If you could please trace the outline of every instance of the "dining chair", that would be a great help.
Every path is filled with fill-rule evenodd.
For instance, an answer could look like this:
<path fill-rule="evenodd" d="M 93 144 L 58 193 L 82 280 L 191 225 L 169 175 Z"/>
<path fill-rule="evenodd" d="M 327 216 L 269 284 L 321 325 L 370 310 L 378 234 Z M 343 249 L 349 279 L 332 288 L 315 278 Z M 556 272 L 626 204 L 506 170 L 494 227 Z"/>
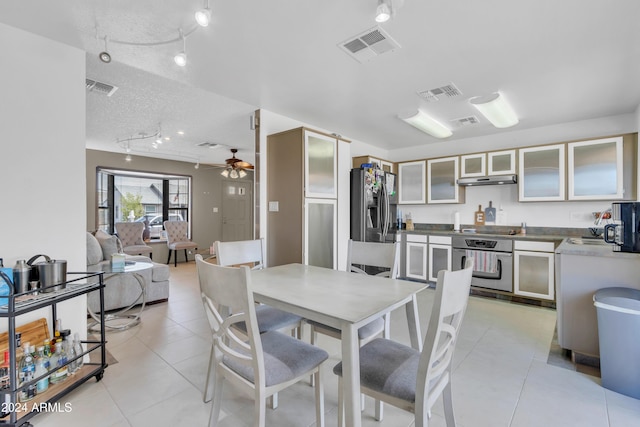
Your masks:
<path fill-rule="evenodd" d="M 323 385 L 320 373 L 320 367 L 324 361 L 328 359 L 328 353 L 319 348 L 277 331 L 271 331 L 260 334 L 251 285 L 251 273 L 248 266 L 226 267 L 209 263 L 199 254 L 195 256 L 203 304 L 212 330 L 212 352 L 215 367 L 213 400 L 209 425 L 216 426 L 219 417 L 224 380 L 255 399 L 254 408 L 255 426 L 265 426 L 266 399 L 311 374 L 315 376 L 316 426 L 324 427 L 324 406 Z M 238 329 L 233 326 L 243 321 L 246 326 L 246 336 L 238 336 Z M 218 307 L 229 307 L 232 314 L 227 315 L 219 311 Z"/>
<path fill-rule="evenodd" d="M 188 231 L 189 223 L 186 221 L 177 221 L 170 220 L 162 222 L 167 233 L 167 245 L 169 250 L 167 263 L 169 265 L 172 253 L 174 254 L 174 266 L 177 267 L 177 256 L 178 250 L 184 250 L 185 256 L 185 262 L 188 262 L 188 257 L 187 250 L 192 249 L 197 249 L 197 244 L 191 241 L 188 237 Z"/>
<path fill-rule="evenodd" d="M 360 274 L 370 274 L 396 279 L 399 273 L 400 250 L 399 243 L 379 243 L 348 240 L 347 267 L 348 271 Z M 381 335 L 385 338 L 390 338 L 390 312 L 372 321 L 358 330 L 358 340 L 360 347 Z M 315 345 L 317 332 L 341 340 L 341 330 L 310 320 L 306 320 L 311 329 L 311 344 Z M 383 408 L 381 402 L 376 399 L 376 419 L 382 419 Z M 364 398 L 362 398 L 361 407 L 364 408 Z"/>
<path fill-rule="evenodd" d="M 116 233 L 121 241 L 123 248 L 123 253 L 131 255 L 145 255 L 152 259 L 152 248 L 145 243 L 143 239 L 143 233 L 146 225 L 142 222 L 117 222 L 115 225 Z"/>
<path fill-rule="evenodd" d="M 415 427 L 427 426 L 431 408 L 442 393 L 443 397 L 446 425 L 452 427 L 456 425 L 453 407 L 451 387 L 452 361 L 459 330 L 464 316 L 469 296 L 474 261 L 468 258 L 463 269 L 456 271 L 441 270 L 438 274 L 434 301 L 422 352 L 390 339 L 378 338 L 360 348 L 360 370 L 361 392 L 372 397 L 415 414 Z M 342 392 L 342 363 L 338 363 L 334 368 L 334 373 L 339 376 L 339 426 L 343 425 L 344 399 Z"/>
<path fill-rule="evenodd" d="M 218 241 L 214 242 L 214 248 L 216 256 L 217 264 L 223 266 L 235 266 L 246 265 L 255 270 L 264 268 L 264 239 L 257 239 L 255 240 L 250 240 L 227 242 L 222 242 Z M 303 320 L 303 317 L 263 304 L 258 304 L 255 308 L 259 333 L 265 333 L 271 331 L 288 330 L 295 331 L 296 337 L 300 338 L 300 331 Z M 246 333 L 247 327 L 245 323 L 241 322 L 237 322 L 235 327 Z M 277 408 L 277 395 L 274 395 L 270 404 L 272 408 Z M 203 399 L 207 403 L 207 393 L 208 387 L 205 388 Z M 208 371 L 206 382 L 208 386 L 210 376 Z"/>

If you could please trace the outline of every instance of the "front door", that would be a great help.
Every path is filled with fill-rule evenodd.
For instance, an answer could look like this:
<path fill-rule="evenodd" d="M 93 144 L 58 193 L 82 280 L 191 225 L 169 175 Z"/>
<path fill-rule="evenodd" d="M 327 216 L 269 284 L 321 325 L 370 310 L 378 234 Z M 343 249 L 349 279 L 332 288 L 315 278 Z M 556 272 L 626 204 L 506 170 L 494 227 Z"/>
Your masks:
<path fill-rule="evenodd" d="M 222 185 L 222 241 L 230 241 L 249 240 L 253 238 L 252 228 L 253 222 L 252 217 L 253 207 L 253 182 L 240 180 L 223 180 Z"/>

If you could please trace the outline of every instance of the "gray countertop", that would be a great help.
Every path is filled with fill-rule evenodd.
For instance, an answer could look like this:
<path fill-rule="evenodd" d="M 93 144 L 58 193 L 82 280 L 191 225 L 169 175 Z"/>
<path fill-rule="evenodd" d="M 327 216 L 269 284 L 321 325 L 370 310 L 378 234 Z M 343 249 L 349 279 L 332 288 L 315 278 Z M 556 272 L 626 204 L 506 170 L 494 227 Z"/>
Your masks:
<path fill-rule="evenodd" d="M 597 240 L 597 244 L 595 240 L 586 240 L 586 243 L 578 244 L 571 242 L 575 240 L 571 238 L 567 238 L 557 247 L 555 252 L 558 254 L 563 254 L 587 256 L 605 257 L 640 260 L 640 254 L 633 253 L 617 252 L 613 252 L 613 245 L 605 243 L 603 240 Z"/>

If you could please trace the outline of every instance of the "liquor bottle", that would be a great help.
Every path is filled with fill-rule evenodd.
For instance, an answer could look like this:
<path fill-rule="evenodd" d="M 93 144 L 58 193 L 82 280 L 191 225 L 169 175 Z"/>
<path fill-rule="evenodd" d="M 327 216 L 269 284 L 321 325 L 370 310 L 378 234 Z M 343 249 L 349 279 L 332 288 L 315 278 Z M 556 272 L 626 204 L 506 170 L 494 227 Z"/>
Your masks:
<path fill-rule="evenodd" d="M 49 370 L 50 363 L 45 351 L 45 346 L 39 346 L 37 350 L 35 376 L 39 377 L 46 374 Z M 37 387 L 37 393 L 39 394 L 47 390 L 49 385 L 49 377 L 48 375 L 37 381 L 36 385 Z"/>
<path fill-rule="evenodd" d="M 75 334 L 74 332 L 73 347 L 76 357 L 77 356 L 81 355 L 84 351 L 80 340 L 79 333 L 76 332 Z M 82 368 L 83 364 L 83 356 L 79 358 L 78 358 L 76 362 L 77 369 L 78 369 Z"/>
<path fill-rule="evenodd" d="M 36 394 L 37 387 L 35 383 L 27 386 L 23 386 L 35 378 L 35 365 L 33 357 L 33 350 L 31 346 L 26 343 L 23 347 L 24 353 L 19 365 L 20 386 L 22 387 L 19 393 L 19 399 L 22 403 L 28 401 L 34 398 Z"/>
<path fill-rule="evenodd" d="M 51 362 L 51 368 L 56 369 L 50 376 L 50 383 L 55 384 L 63 382 L 67 378 L 68 374 L 68 366 L 64 366 L 68 361 L 66 352 L 63 344 L 61 340 L 56 343 L 56 350 L 55 357 L 56 363 L 55 367 Z"/>
<path fill-rule="evenodd" d="M 65 330 L 61 331 L 61 335 L 63 338 L 63 344 L 65 351 L 67 355 L 67 360 L 71 361 L 68 366 L 68 374 L 73 374 L 78 370 L 76 360 L 72 360 L 76 357 L 75 351 L 73 347 L 73 344 L 70 338 L 70 330 Z"/>

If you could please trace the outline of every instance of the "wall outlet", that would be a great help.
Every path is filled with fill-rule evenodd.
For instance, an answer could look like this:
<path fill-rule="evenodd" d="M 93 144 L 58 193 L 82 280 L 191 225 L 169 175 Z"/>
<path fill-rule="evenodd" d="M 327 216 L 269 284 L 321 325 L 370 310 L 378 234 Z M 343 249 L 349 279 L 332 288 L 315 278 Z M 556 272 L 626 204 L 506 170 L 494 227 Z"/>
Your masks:
<path fill-rule="evenodd" d="M 218 213 L 218 207 L 213 207 L 213 213 Z"/>

